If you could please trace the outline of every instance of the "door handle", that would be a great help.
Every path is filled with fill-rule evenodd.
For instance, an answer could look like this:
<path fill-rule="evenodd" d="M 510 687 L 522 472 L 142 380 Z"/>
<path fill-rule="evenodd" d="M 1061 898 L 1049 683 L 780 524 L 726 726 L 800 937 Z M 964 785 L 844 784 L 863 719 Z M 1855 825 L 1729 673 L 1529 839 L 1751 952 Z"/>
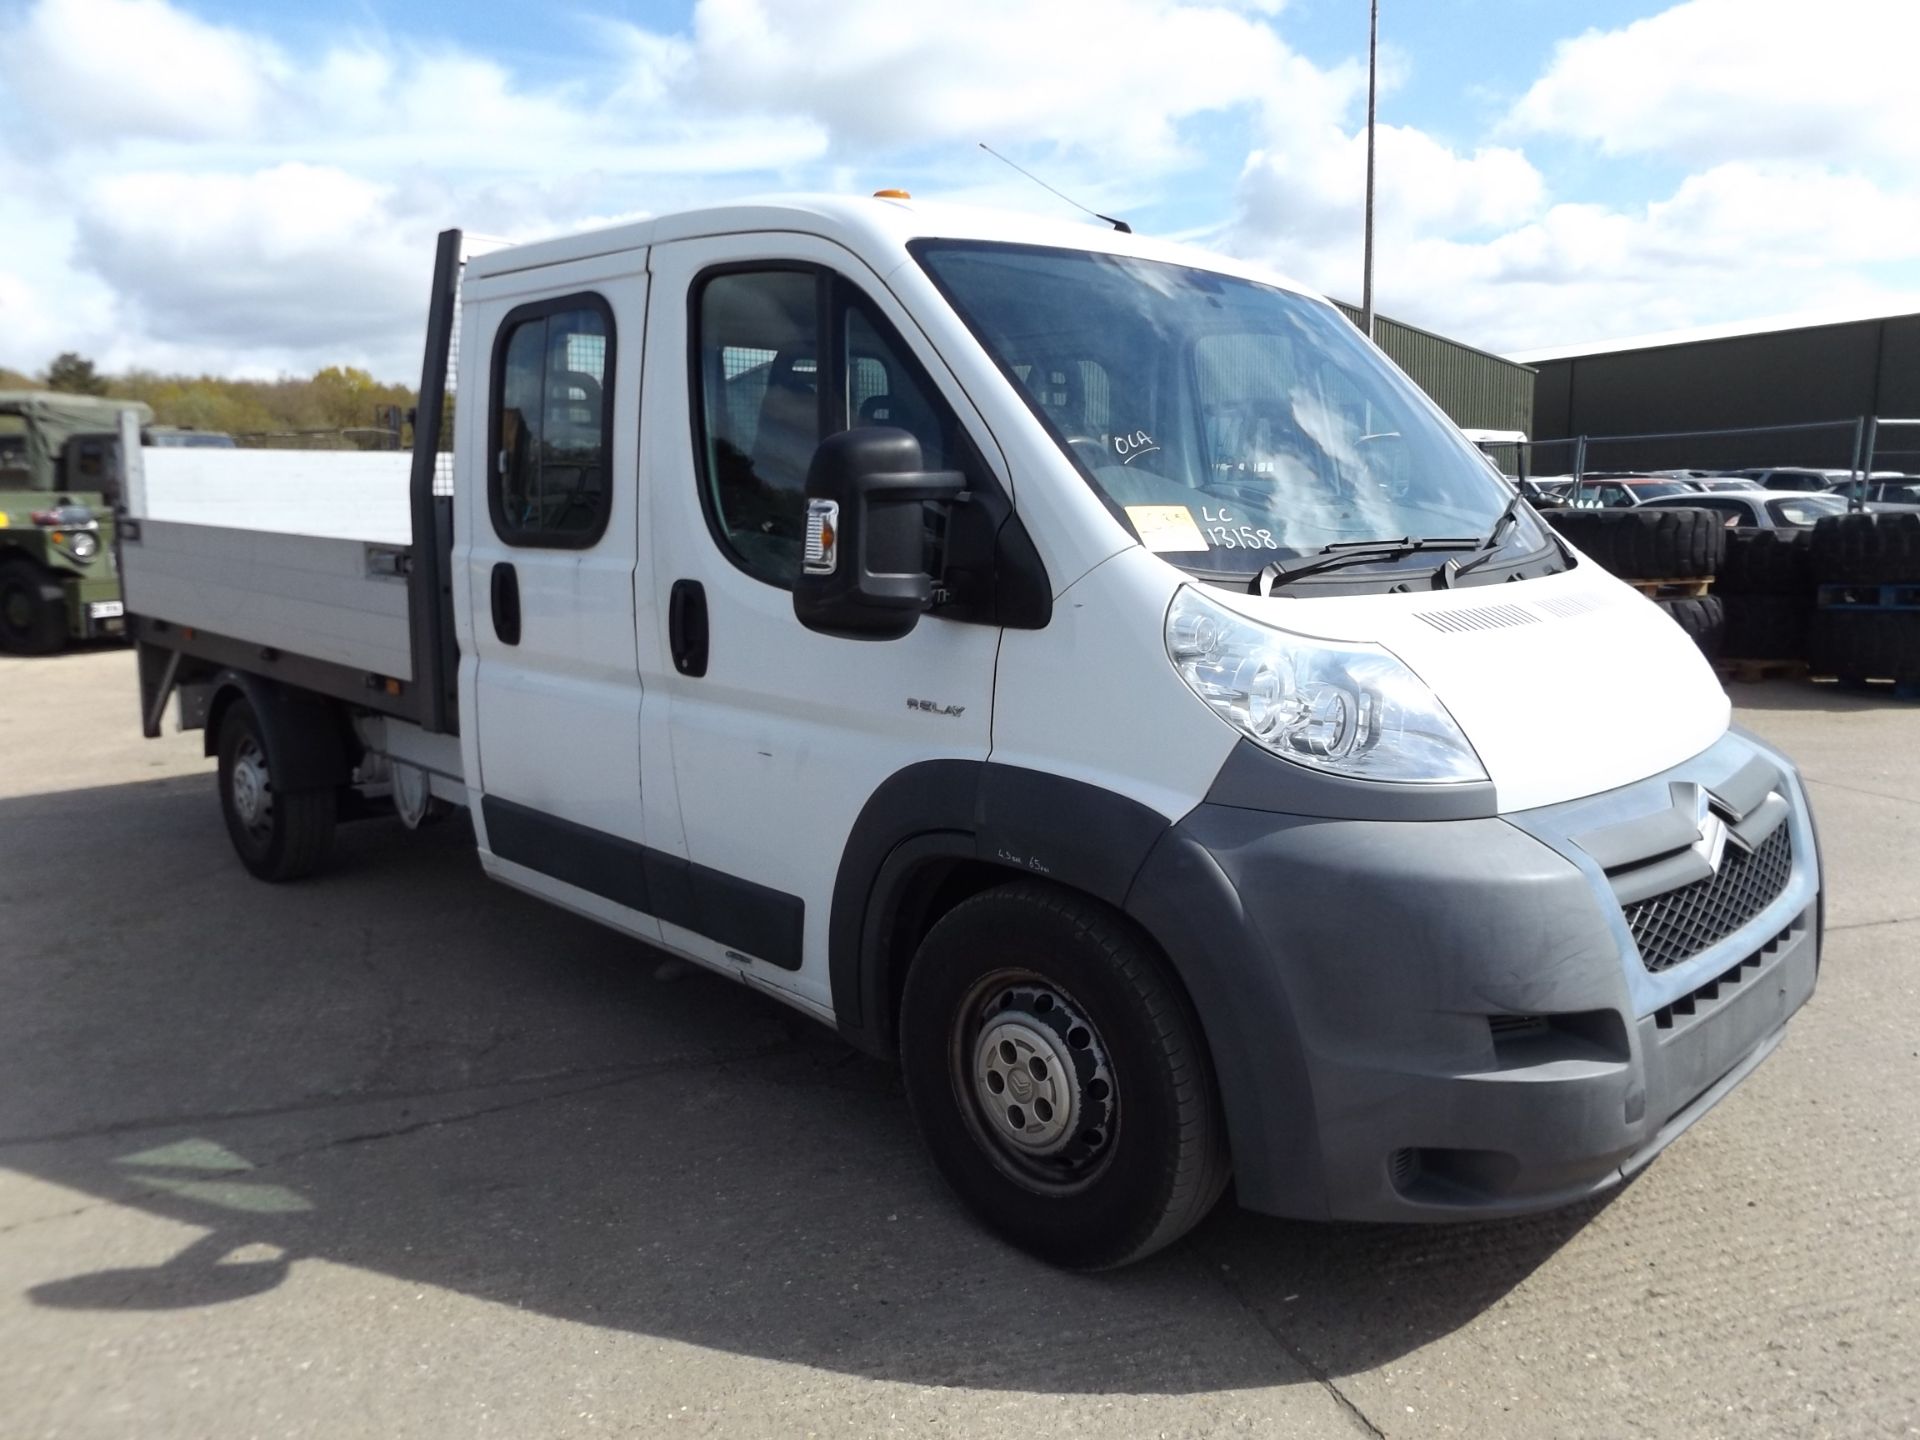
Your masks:
<path fill-rule="evenodd" d="M 492 618 L 497 637 L 504 645 L 515 646 L 521 641 L 521 608 L 517 572 L 511 562 L 497 562 L 491 571 L 491 606 Z"/>
<path fill-rule="evenodd" d="M 670 652 L 676 668 L 681 674 L 692 677 L 703 677 L 708 667 L 709 640 L 708 609 L 703 586 L 697 581 L 682 579 L 674 582 L 670 592 L 668 620 Z"/>

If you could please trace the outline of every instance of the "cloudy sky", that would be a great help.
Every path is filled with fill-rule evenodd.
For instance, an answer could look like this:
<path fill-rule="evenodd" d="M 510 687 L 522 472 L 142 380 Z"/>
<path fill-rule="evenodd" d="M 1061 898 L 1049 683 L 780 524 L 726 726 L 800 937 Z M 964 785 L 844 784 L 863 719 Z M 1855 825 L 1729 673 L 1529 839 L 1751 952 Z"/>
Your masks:
<path fill-rule="evenodd" d="M 680 0 L 540 6 L 521 0 L 364 0 L 342 8 L 220 0 L 0 0 L 0 364 L 37 370 L 59 349 L 80 349 L 103 364 L 260 375 L 352 362 L 394 379 L 414 372 L 431 236 L 446 224 L 518 239 L 771 190 L 908 188 L 917 194 L 1061 213 L 1061 204 L 979 152 L 986 140 L 1089 204 L 1148 230 L 1266 261 L 1323 291 L 1359 298 L 1366 0 Z M 1384 0 L 1377 295 L 1382 310 L 1501 352 L 1835 307 L 1920 307 L 1920 4 L 1912 0 Z"/>

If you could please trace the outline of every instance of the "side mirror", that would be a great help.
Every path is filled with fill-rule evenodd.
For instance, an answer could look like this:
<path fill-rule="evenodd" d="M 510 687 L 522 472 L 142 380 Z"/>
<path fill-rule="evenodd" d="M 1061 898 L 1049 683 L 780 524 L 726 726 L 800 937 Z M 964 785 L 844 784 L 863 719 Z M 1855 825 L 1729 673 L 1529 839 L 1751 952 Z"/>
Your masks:
<path fill-rule="evenodd" d="M 933 605 L 937 578 L 927 572 L 926 505 L 953 502 L 963 494 L 965 481 L 959 472 L 925 472 L 919 441 L 907 431 L 891 427 L 866 427 L 841 432 L 822 441 L 813 454 L 806 481 L 806 522 L 801 571 L 792 596 L 796 618 L 809 629 L 846 638 L 897 639 L 911 632 L 921 614 Z"/>

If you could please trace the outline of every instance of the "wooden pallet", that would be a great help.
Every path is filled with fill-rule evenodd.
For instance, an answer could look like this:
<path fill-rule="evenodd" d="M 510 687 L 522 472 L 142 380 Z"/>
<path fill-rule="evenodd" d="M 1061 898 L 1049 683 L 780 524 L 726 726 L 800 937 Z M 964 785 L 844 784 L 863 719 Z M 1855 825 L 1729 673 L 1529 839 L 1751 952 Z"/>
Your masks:
<path fill-rule="evenodd" d="M 1832 677 L 1841 690 L 1877 698 L 1892 698 L 1909 702 L 1920 701 L 1920 685 L 1910 680 L 1905 681 L 1882 677 L 1847 675 Z"/>
<path fill-rule="evenodd" d="M 1798 679 L 1806 677 L 1809 667 L 1805 661 L 1780 659 L 1758 659 L 1723 658 L 1716 661 L 1716 668 L 1723 679 L 1729 679 L 1742 683 L 1753 683 L 1769 679 Z"/>
<path fill-rule="evenodd" d="M 1649 598 L 1659 599 L 1698 598 L 1708 594 L 1712 583 L 1711 578 L 1631 579 L 1625 582 Z"/>

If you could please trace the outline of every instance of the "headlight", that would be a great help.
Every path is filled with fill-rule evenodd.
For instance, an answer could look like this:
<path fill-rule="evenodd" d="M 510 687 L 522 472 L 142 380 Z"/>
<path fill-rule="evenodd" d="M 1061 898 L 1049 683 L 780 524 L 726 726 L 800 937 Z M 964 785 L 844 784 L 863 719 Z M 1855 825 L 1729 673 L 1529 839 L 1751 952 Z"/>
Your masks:
<path fill-rule="evenodd" d="M 67 540 L 67 549 L 74 559 L 81 561 L 91 560 L 97 553 L 100 546 L 96 533 L 83 531 L 70 534 Z"/>
<path fill-rule="evenodd" d="M 1362 779 L 1405 782 L 1485 781 L 1486 773 L 1470 743 L 1429 687 L 1396 658 L 1379 647 L 1304 638 L 1248 620 L 1185 586 L 1176 594 L 1166 620 L 1167 651 L 1182 679 L 1214 711 L 1253 741 L 1283 758 L 1324 771 Z"/>

